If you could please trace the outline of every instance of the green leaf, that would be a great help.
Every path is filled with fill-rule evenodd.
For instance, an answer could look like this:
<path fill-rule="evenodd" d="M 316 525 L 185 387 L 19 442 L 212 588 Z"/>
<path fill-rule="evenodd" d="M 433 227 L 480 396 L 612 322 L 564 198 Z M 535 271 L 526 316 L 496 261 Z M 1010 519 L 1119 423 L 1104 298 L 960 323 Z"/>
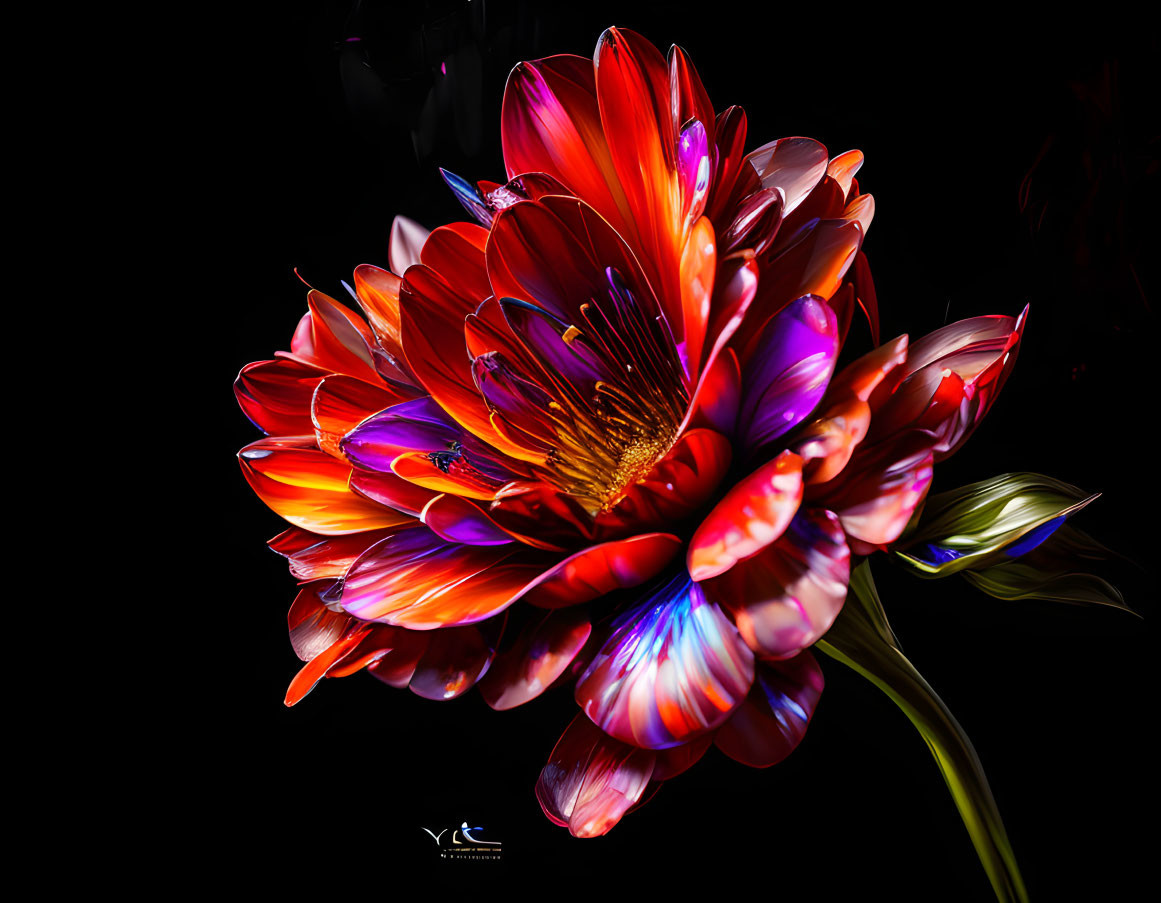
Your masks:
<path fill-rule="evenodd" d="M 1069 603 L 1106 605 L 1137 615 L 1127 604 L 1118 589 L 1101 577 L 1077 570 L 1078 559 L 1097 559 L 1105 557 L 1108 550 L 1082 532 L 1065 526 L 1038 547 L 1020 558 L 1004 560 L 985 568 L 961 571 L 961 576 L 985 593 L 1004 600 L 1039 599 Z"/>
<path fill-rule="evenodd" d="M 824 638 L 817 643 L 819 649 L 860 673 L 883 691 L 907 715 L 927 743 L 946 782 L 998 899 L 1003 903 L 1028 899 L 1007 835 L 978 758 L 968 738 L 948 709 L 900 650 L 874 587 L 868 561 L 862 562 L 851 575 L 851 591 L 840 615 Z"/>
<path fill-rule="evenodd" d="M 987 567 L 1003 559 L 1004 550 L 1038 528 L 1051 529 L 1050 522 L 1069 517 L 1099 497 L 1047 476 L 1033 473 L 1010 473 L 930 497 L 924 506 L 922 516 L 908 535 L 905 548 L 895 551 L 896 557 L 924 577 L 941 577 L 964 570 Z"/>

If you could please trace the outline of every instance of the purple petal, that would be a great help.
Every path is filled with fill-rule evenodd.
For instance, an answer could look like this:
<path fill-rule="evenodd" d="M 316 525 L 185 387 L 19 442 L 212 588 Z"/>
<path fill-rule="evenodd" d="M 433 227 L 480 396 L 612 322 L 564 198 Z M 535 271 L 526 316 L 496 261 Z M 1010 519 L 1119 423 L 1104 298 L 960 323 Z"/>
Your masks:
<path fill-rule="evenodd" d="M 692 221 L 701 215 L 709 185 L 711 166 L 708 139 L 704 125 L 695 119 L 688 122 L 681 130 L 677 143 L 677 158 L 678 176 L 686 209 L 687 221 Z"/>
<path fill-rule="evenodd" d="M 360 423 L 340 441 L 340 448 L 351 462 L 366 469 L 385 473 L 391 471 L 391 464 L 401 454 L 415 452 L 464 459 L 473 467 L 491 479 L 506 482 L 516 477 L 500 453 L 464 430 L 429 395 L 390 407 Z"/>
<path fill-rule="evenodd" d="M 804 296 L 791 303 L 766 323 L 756 344 L 756 350 L 744 368 L 742 382 L 744 394 L 739 414 L 738 437 L 744 448 L 751 452 L 789 431 L 811 412 L 822 398 L 834 369 L 838 348 L 837 319 L 825 301 L 812 296 Z"/>

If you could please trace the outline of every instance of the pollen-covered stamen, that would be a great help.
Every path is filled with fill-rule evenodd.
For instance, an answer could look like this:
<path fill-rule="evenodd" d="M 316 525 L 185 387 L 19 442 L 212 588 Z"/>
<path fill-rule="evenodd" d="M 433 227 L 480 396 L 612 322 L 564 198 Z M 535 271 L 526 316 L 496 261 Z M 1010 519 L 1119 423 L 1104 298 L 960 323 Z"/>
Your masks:
<path fill-rule="evenodd" d="M 690 400 L 674 341 L 651 294 L 643 304 L 614 269 L 609 268 L 605 292 L 579 305 L 577 321 L 571 323 L 537 304 L 510 298 L 499 299 L 508 323 L 538 367 L 534 373 L 516 365 L 516 355 L 493 351 L 478 353 L 473 360 L 474 381 L 492 410 L 493 421 L 505 436 L 521 437 L 529 449 L 544 452 L 543 468 L 534 466 L 542 479 L 571 494 L 592 516 L 611 509 L 671 450 Z"/>
<path fill-rule="evenodd" d="M 673 345 L 659 323 L 648 316 L 614 270 L 609 270 L 609 297 L 583 305 L 584 328 L 571 323 L 560 337 L 568 344 L 585 343 L 598 352 L 616 378 L 596 381 L 586 407 L 597 428 L 585 437 L 559 437 L 565 440 L 550 456 L 549 463 L 568 482 L 563 486 L 594 514 L 614 508 L 633 484 L 641 480 L 672 447 L 689 401 Z"/>

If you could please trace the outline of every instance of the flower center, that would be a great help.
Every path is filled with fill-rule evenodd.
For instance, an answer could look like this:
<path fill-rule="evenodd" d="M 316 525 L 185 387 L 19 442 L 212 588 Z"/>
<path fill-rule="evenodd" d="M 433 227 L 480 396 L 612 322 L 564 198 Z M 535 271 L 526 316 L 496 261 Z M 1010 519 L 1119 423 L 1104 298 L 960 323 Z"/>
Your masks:
<path fill-rule="evenodd" d="M 564 478 L 565 488 L 593 515 L 609 511 L 619 503 L 632 485 L 642 480 L 669 451 L 677 438 L 678 427 L 686 402 L 683 391 L 677 397 L 665 398 L 652 386 L 632 395 L 611 383 L 597 382 L 590 423 L 595 429 L 569 430 L 570 435 L 561 435 L 561 446 L 550 455 L 550 465 Z"/>

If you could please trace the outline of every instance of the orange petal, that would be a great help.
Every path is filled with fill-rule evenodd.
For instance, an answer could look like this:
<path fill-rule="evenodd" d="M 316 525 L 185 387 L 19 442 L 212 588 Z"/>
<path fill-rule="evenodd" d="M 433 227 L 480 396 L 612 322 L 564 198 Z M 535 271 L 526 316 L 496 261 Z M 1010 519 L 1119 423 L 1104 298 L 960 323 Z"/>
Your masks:
<path fill-rule="evenodd" d="M 716 250 L 714 233 L 709 218 L 704 216 L 699 219 L 690 233 L 681 257 L 680 274 L 686 360 L 690 378 L 696 381 L 700 366 L 713 292 L 716 267 Z"/>
<path fill-rule="evenodd" d="M 239 451 L 239 460 L 244 476 L 255 491 L 271 509 L 291 523 L 315 533 L 330 535 L 368 531 L 408 523 L 412 518 L 356 494 L 348 486 L 351 467 L 315 447 L 313 436 L 258 440 Z"/>
<path fill-rule="evenodd" d="M 845 401 L 836 402 L 826 409 L 822 415 L 808 424 L 798 433 L 793 450 L 807 462 L 803 472 L 806 484 L 826 482 L 839 474 L 847 464 L 856 447 L 866 435 L 870 425 L 871 413 L 869 405 L 857 398 L 848 396 Z"/>
<path fill-rule="evenodd" d="M 864 163 L 864 156 L 862 152 L 856 149 L 844 153 L 830 160 L 826 170 L 827 174 L 838 182 L 844 194 L 849 197 L 855 175 Z"/>
<path fill-rule="evenodd" d="M 402 359 L 403 355 L 400 337 L 399 306 L 400 277 L 373 265 L 363 264 L 355 268 L 354 275 L 356 295 L 362 309 L 366 315 L 374 333 L 383 347 L 397 359 Z"/>

